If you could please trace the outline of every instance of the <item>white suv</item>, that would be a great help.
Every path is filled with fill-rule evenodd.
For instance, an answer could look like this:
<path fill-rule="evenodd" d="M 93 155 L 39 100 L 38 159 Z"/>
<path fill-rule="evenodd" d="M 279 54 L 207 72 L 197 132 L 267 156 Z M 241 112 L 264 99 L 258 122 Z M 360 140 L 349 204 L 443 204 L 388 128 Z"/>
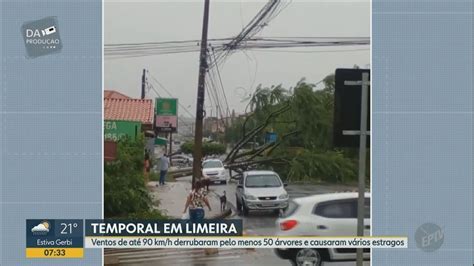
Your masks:
<path fill-rule="evenodd" d="M 274 210 L 276 213 L 287 208 L 289 199 L 288 194 L 285 189 L 286 184 L 283 183 L 277 173 L 270 171 L 249 171 L 244 173 L 237 186 L 236 195 L 237 210 L 242 210 L 244 215 L 248 215 L 250 210 Z"/>
<path fill-rule="evenodd" d="M 295 236 L 299 235 L 334 236 L 357 236 L 357 205 L 358 193 L 349 192 L 351 193 L 338 193 L 324 194 L 294 199 L 289 203 L 289 207 L 282 216 L 276 222 L 279 235 L 288 235 Z M 339 260 L 356 260 L 356 249 L 344 248 L 346 249 L 276 249 L 275 252 L 280 258 L 291 260 L 294 265 L 308 265 L 317 266 L 321 265 L 322 261 Z M 365 202 L 364 235 L 370 235 L 370 193 L 365 193 Z M 370 259 L 370 249 L 364 249 L 364 259 Z"/>

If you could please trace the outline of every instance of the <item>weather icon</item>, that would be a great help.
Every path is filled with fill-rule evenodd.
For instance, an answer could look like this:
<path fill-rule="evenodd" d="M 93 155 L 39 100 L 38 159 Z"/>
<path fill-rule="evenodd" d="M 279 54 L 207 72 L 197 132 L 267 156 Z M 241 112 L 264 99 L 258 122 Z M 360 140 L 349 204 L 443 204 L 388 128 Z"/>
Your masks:
<path fill-rule="evenodd" d="M 49 231 L 49 229 L 50 225 L 48 221 L 43 221 L 43 222 L 33 227 L 31 230 L 34 235 L 46 235 Z"/>

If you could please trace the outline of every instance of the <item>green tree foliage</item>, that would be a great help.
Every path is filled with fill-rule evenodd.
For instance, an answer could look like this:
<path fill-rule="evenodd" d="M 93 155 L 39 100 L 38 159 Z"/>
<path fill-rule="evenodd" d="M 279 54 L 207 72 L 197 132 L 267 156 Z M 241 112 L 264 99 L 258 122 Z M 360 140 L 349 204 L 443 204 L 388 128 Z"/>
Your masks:
<path fill-rule="evenodd" d="M 202 146 L 202 148 L 203 156 L 214 155 L 220 155 L 225 153 L 226 151 L 226 146 L 220 143 L 204 142 Z M 181 151 L 185 153 L 192 154 L 194 150 L 194 142 L 187 142 L 181 145 Z"/>
<path fill-rule="evenodd" d="M 346 158 L 342 152 L 338 151 L 326 151 L 322 152 L 318 150 L 310 150 L 304 149 L 299 155 L 294 157 L 291 161 L 291 167 L 287 177 L 292 180 L 302 180 L 317 179 L 332 182 L 347 182 L 353 180 L 355 176 L 354 165 L 350 159 Z"/>
<path fill-rule="evenodd" d="M 143 174 L 144 158 L 144 138 L 142 137 L 136 140 L 126 138 L 119 141 L 117 149 L 117 157 L 115 161 L 105 163 L 104 172 L 104 210 L 106 218 L 115 217 L 138 218 L 162 218 L 159 212 L 150 210 L 151 200 L 145 187 Z"/>
<path fill-rule="evenodd" d="M 270 113 L 289 103 L 292 108 L 271 121 L 266 128 L 257 138 L 258 143 L 264 143 L 265 132 L 276 132 L 279 138 L 292 131 L 298 131 L 298 133 L 290 136 L 281 142 L 277 149 L 266 156 L 275 157 L 287 157 L 287 164 L 277 164 L 269 165 L 285 178 L 292 180 L 319 180 L 331 182 L 348 182 L 355 180 L 357 157 L 353 149 L 336 150 L 332 146 L 332 131 L 334 100 L 334 90 L 335 84 L 334 75 L 330 74 L 323 81 L 324 89 L 316 89 L 315 85 L 308 83 L 303 79 L 298 82 L 296 86 L 287 90 L 280 86 L 273 86 L 269 88 L 263 88 L 259 86 L 249 102 L 250 112 L 248 112 L 249 118 L 245 123 L 247 130 L 263 123 Z"/>
<path fill-rule="evenodd" d="M 234 144 L 239 140 L 242 138 L 242 131 L 243 121 L 244 119 L 240 117 L 236 117 L 226 130 L 224 134 L 224 139 L 226 143 L 229 143 Z"/>

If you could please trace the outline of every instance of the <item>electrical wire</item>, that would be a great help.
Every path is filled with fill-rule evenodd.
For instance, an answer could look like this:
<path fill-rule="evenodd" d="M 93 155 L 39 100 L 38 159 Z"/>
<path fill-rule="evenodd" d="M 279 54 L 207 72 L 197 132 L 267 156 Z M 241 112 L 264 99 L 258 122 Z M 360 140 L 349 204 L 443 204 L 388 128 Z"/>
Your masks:
<path fill-rule="evenodd" d="M 259 52 L 278 53 L 324 53 L 343 52 L 349 52 L 366 51 L 370 51 L 370 48 L 365 48 L 361 49 L 353 49 L 333 50 L 314 50 L 304 51 L 284 50 L 279 50 L 259 49 L 252 49 L 252 51 Z"/>
<path fill-rule="evenodd" d="M 243 44 L 237 46 L 235 50 L 257 49 L 284 48 L 311 47 L 323 47 L 358 46 L 366 46 L 370 44 L 370 39 L 367 37 L 270 37 L 268 38 L 255 38 L 246 40 Z M 170 54 L 199 52 L 199 48 L 195 40 L 185 41 L 163 42 L 160 44 L 147 45 L 135 44 L 123 44 L 123 46 L 116 46 L 112 48 L 105 48 L 104 54 L 107 60 L 120 59 L 139 57 Z M 209 42 L 210 46 L 216 54 L 214 61 L 209 67 L 211 68 L 216 65 L 220 65 L 230 53 L 226 48 L 225 42 L 220 41 L 215 43 Z M 191 42 L 195 44 L 185 46 L 174 44 L 178 42 Z"/>
<path fill-rule="evenodd" d="M 147 72 L 149 75 L 170 97 L 175 98 L 162 84 L 157 79 L 157 78 L 148 71 Z M 195 118 L 193 114 L 183 105 L 178 101 L 178 105 L 187 113 L 193 118 Z"/>
<path fill-rule="evenodd" d="M 151 83 L 147 83 L 147 87 L 152 89 L 157 95 L 157 96 L 161 98 L 161 96 L 158 91 L 157 91 Z M 187 127 L 190 127 L 190 125 L 186 123 L 183 119 L 178 116 L 179 117 L 177 117 L 179 121 Z"/>
<path fill-rule="evenodd" d="M 220 87 L 222 91 L 223 96 L 225 101 L 226 107 L 226 114 L 228 115 L 230 112 L 230 110 L 227 97 L 225 91 L 221 76 L 220 71 L 218 66 L 215 67 L 219 81 Z M 214 58 L 215 61 L 216 57 L 216 56 L 214 51 L 212 51 L 212 54 Z"/>

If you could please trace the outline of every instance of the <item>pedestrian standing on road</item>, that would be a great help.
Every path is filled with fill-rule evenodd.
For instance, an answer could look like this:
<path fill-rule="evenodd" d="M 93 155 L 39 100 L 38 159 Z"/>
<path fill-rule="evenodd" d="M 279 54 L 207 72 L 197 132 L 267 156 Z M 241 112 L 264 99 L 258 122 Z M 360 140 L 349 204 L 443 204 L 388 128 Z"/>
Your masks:
<path fill-rule="evenodd" d="M 188 196 L 183 213 L 185 214 L 189 206 L 189 219 L 194 222 L 198 222 L 203 220 L 205 216 L 204 205 L 206 205 L 211 212 L 211 208 L 208 200 L 206 196 L 203 192 L 203 187 L 201 181 L 196 181 L 193 189 Z"/>
<path fill-rule="evenodd" d="M 159 184 L 163 186 L 164 184 L 165 186 L 165 178 L 168 171 L 170 162 L 168 157 L 166 153 L 164 153 L 160 158 L 160 175 Z"/>
<path fill-rule="evenodd" d="M 151 160 L 150 156 L 149 151 L 145 149 L 145 172 L 148 173 L 150 172 L 151 168 Z"/>
<path fill-rule="evenodd" d="M 150 156 L 148 150 L 145 149 L 144 164 L 144 170 L 145 186 L 148 184 L 149 180 L 150 164 Z"/>

